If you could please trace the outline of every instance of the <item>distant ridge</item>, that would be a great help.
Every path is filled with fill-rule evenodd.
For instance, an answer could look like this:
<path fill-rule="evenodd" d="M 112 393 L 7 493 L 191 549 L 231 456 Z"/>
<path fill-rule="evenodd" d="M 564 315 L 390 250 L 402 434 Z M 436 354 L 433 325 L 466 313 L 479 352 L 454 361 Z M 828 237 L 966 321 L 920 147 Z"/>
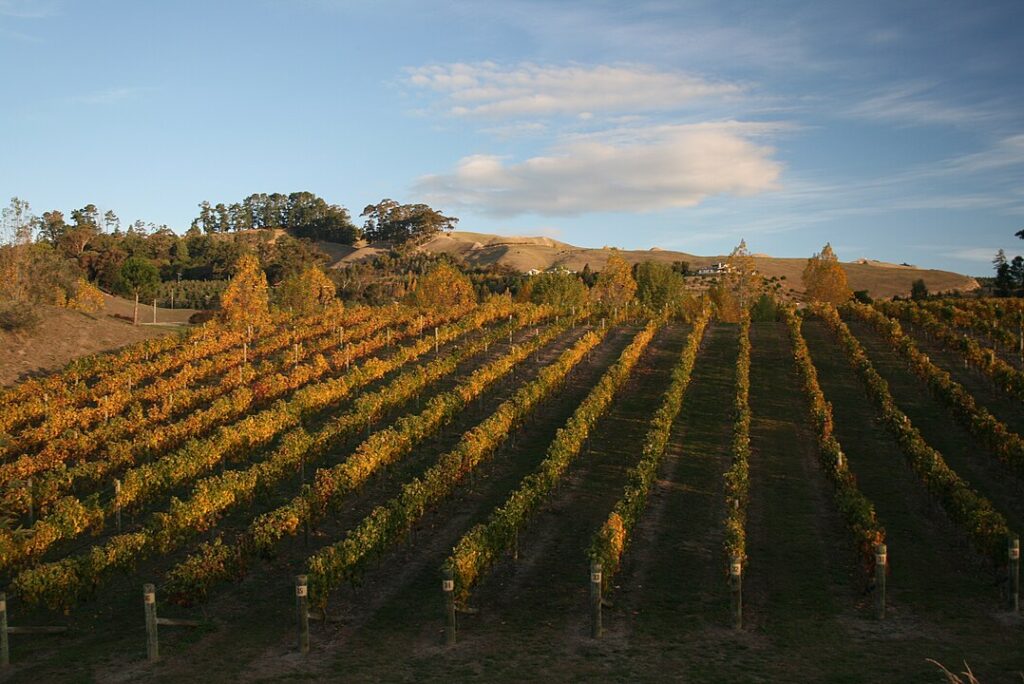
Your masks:
<path fill-rule="evenodd" d="M 647 261 L 667 262 L 686 261 L 692 270 L 724 260 L 726 255 L 701 256 L 658 248 L 642 250 L 614 250 L 610 248 L 581 248 L 544 236 L 508 236 L 458 231 L 433 238 L 419 248 L 427 252 L 451 254 L 474 266 L 502 265 L 523 273 L 534 269 L 543 271 L 556 266 L 578 271 L 588 265 L 595 270 L 601 270 L 610 255 L 615 253 L 632 263 Z M 864 259 L 842 263 L 852 290 L 868 290 L 872 297 L 885 298 L 908 295 L 913 281 L 921 277 L 931 292 L 950 291 L 967 292 L 978 288 L 980 284 L 972 277 L 947 271 L 924 269 Z M 781 258 L 758 254 L 754 257 L 760 271 L 768 277 L 785 278 L 785 288 L 802 293 L 801 275 L 807 258 Z M 387 247 L 383 245 L 368 245 L 357 248 L 330 249 L 329 253 L 335 267 L 377 256 Z"/>

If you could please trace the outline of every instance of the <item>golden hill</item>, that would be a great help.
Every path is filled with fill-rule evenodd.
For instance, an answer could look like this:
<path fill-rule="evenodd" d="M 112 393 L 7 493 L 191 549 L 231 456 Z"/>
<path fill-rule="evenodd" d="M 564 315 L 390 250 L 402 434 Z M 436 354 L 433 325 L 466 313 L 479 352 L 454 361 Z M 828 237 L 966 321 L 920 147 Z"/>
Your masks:
<path fill-rule="evenodd" d="M 512 237 L 460 231 L 436 237 L 421 247 L 424 251 L 452 254 L 475 266 L 503 265 L 524 273 L 534 269 L 542 271 L 556 266 L 579 272 L 588 264 L 593 270 L 601 270 L 610 254 L 616 253 L 632 263 L 647 261 L 673 262 L 686 260 L 692 270 L 726 260 L 724 255 L 700 256 L 657 248 L 646 250 L 614 250 L 610 248 L 581 248 L 546 237 Z M 912 282 L 920 277 L 931 292 L 950 291 L 970 291 L 978 288 L 978 283 L 971 277 L 947 271 L 924 269 L 874 261 L 843 262 L 851 290 L 868 290 L 872 297 L 883 298 L 909 294 Z M 755 259 L 761 272 L 768 277 L 785 277 L 787 287 L 802 293 L 801 274 L 807 258 L 780 258 L 757 254 Z M 381 252 L 380 245 L 368 245 L 357 248 L 333 249 L 331 254 L 336 266 L 373 257 Z"/>

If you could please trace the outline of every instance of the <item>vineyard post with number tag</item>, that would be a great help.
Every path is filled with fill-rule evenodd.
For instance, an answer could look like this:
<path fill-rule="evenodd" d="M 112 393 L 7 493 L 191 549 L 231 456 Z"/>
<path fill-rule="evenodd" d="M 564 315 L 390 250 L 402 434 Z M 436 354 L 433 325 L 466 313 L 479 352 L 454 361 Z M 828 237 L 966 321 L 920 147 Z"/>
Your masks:
<path fill-rule="evenodd" d="M 453 646 L 456 642 L 456 610 L 454 592 L 454 573 L 452 569 L 446 567 L 442 582 L 442 588 L 444 596 L 446 613 L 445 642 L 446 646 Z"/>
<path fill-rule="evenodd" d="M 299 649 L 302 654 L 308 654 L 310 649 L 309 630 L 308 595 L 308 579 L 306 575 L 297 575 L 295 579 L 295 589 L 297 613 L 298 625 L 298 643 Z"/>
<path fill-rule="evenodd" d="M 1019 604 L 1020 584 L 1020 542 L 1018 534 L 1011 534 L 1008 540 L 1008 565 L 1009 581 L 1008 585 L 1009 601 L 1009 608 L 1014 613 L 1018 613 L 1020 608 Z"/>
<path fill-rule="evenodd" d="M 742 581 L 743 569 L 742 560 L 738 557 L 734 556 L 731 560 L 730 565 L 730 583 L 732 603 L 732 610 L 734 618 L 734 628 L 738 630 L 742 629 L 743 621 L 742 598 Z"/>
<path fill-rule="evenodd" d="M 884 619 L 886 611 L 886 586 L 888 561 L 887 556 L 887 546 L 884 544 L 878 544 L 875 549 L 875 572 L 876 612 L 878 619 Z"/>
<path fill-rule="evenodd" d="M 591 634 L 592 638 L 597 638 L 601 637 L 603 631 L 602 616 L 602 583 L 603 579 L 602 570 L 602 564 L 594 562 L 590 566 L 590 591 L 591 613 Z"/>
<path fill-rule="evenodd" d="M 154 584 L 145 584 L 143 589 L 144 597 L 144 603 L 147 638 L 147 659 L 151 662 L 156 662 L 159 658 L 158 632 L 156 607 L 155 588 Z"/>

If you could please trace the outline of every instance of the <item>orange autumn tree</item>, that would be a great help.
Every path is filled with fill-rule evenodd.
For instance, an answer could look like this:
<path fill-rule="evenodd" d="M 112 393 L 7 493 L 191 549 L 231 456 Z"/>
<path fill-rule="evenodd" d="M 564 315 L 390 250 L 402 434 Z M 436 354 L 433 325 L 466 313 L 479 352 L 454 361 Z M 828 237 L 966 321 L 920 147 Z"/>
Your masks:
<path fill-rule="evenodd" d="M 262 269 L 256 256 L 252 254 L 245 254 L 236 263 L 234 275 L 221 297 L 221 318 L 230 328 L 247 330 L 251 338 L 255 329 L 270 323 L 268 286 L 266 276 Z"/>
<path fill-rule="evenodd" d="M 809 258 L 802 274 L 802 279 L 806 294 L 808 300 L 836 304 L 840 304 L 850 299 L 851 292 L 848 286 L 846 273 L 828 242 L 821 251 Z"/>
<path fill-rule="evenodd" d="M 326 308 L 336 301 L 336 290 L 334 284 L 322 270 L 316 265 L 310 265 L 301 272 L 286 278 L 280 287 L 280 307 L 295 314 L 308 315 Z"/>
<path fill-rule="evenodd" d="M 634 297 L 637 290 L 637 284 L 633 276 L 631 267 L 622 257 L 612 254 L 599 274 L 594 286 L 590 292 L 591 299 L 597 305 L 609 308 L 624 308 Z"/>
<path fill-rule="evenodd" d="M 446 263 L 440 263 L 419 280 L 410 297 L 412 303 L 417 306 L 430 309 L 446 309 L 457 308 L 477 302 L 474 289 L 468 278 L 456 268 Z"/>
<path fill-rule="evenodd" d="M 95 313 L 101 311 L 105 308 L 105 301 L 102 292 L 94 285 L 84 278 L 80 278 L 76 281 L 74 293 L 67 301 L 65 305 L 68 308 L 79 311 L 89 313 Z"/>

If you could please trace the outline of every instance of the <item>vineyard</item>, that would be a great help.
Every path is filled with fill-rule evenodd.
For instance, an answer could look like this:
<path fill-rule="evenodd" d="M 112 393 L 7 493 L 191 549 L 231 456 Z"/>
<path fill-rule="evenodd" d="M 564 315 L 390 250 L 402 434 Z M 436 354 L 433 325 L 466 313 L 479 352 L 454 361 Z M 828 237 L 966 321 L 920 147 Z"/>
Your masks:
<path fill-rule="evenodd" d="M 496 297 L 454 309 L 340 306 L 309 316 L 281 315 L 259 330 L 235 330 L 211 321 L 184 335 L 147 341 L 107 355 L 80 359 L 52 376 L 30 380 L 0 393 L 0 590 L 0 646 L 9 678 L 18 681 L 458 680 L 939 681 L 932 658 L 956 669 L 965 660 L 984 682 L 1019 681 L 1024 667 L 1024 624 L 1019 611 L 1019 534 L 1024 527 L 1024 308 L 996 300 L 935 300 L 783 309 L 775 322 L 722 323 L 708 308 L 679 317 L 646 314 L 638 307 L 557 309 Z"/>

